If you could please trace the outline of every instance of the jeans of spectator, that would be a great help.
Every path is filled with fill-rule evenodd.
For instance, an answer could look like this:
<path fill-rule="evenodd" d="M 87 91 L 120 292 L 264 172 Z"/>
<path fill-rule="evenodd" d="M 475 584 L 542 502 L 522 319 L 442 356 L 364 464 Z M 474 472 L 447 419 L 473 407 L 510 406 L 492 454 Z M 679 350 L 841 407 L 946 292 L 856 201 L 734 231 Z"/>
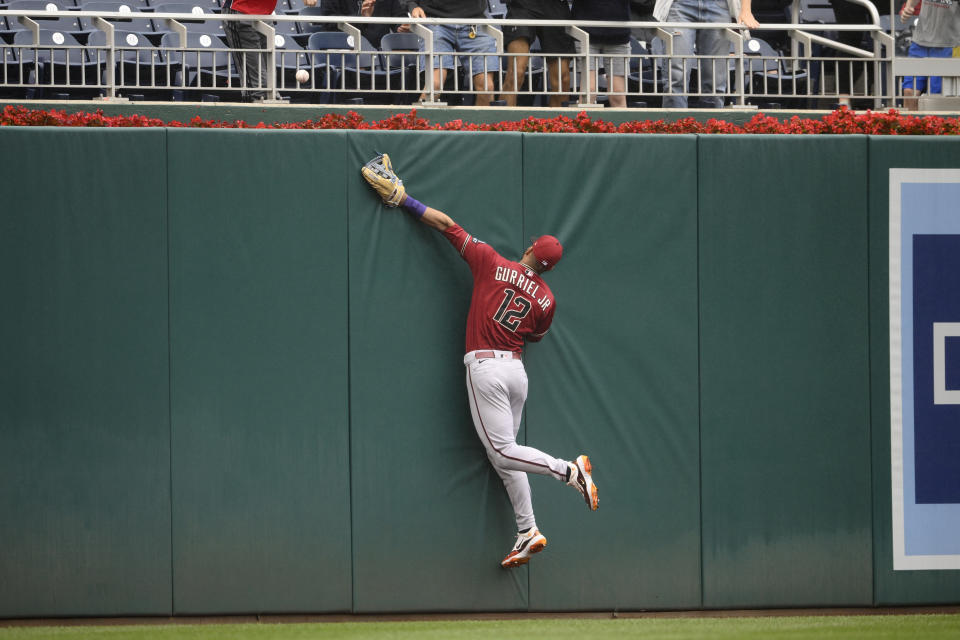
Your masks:
<path fill-rule="evenodd" d="M 434 59 L 434 68 L 455 69 L 454 55 L 446 55 L 457 52 L 481 54 L 488 53 L 497 54 L 496 42 L 493 37 L 481 31 L 480 27 L 471 25 L 427 25 L 433 33 Z M 483 73 L 498 73 L 500 69 L 499 57 L 495 55 L 472 55 L 459 57 L 460 66 L 469 69 L 471 77 Z M 425 60 L 421 67 L 426 68 Z"/>
<path fill-rule="evenodd" d="M 698 61 L 690 57 L 695 53 L 700 56 L 723 56 L 720 60 L 699 59 L 698 74 L 700 83 L 701 102 L 716 107 L 723 107 L 724 96 L 711 94 L 725 94 L 727 85 L 728 65 L 726 57 L 730 51 L 730 44 L 720 29 L 674 29 L 673 50 L 675 57 L 670 60 L 670 95 L 665 96 L 662 103 L 664 108 L 688 108 L 687 95 L 691 70 Z M 667 16 L 667 22 L 731 23 L 727 0 L 674 0 Z"/>
<path fill-rule="evenodd" d="M 259 52 L 246 53 L 239 51 L 234 51 L 232 55 L 241 78 L 242 96 L 244 100 L 262 99 L 266 97 L 266 93 L 261 85 L 261 70 L 265 70 L 265 57 Z M 224 28 L 227 44 L 232 49 L 264 49 L 266 45 L 266 36 L 255 29 L 253 21 L 224 21 Z M 225 13 L 234 14 L 240 13 L 230 8 Z"/>

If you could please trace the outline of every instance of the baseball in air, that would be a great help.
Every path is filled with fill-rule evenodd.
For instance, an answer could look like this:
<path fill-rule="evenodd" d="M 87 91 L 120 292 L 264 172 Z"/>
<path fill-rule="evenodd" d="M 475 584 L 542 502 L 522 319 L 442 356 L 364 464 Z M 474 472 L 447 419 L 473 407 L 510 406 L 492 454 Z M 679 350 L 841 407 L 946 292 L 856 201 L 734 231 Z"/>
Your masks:
<path fill-rule="evenodd" d="M 309 72 L 303 69 L 299 69 L 296 73 L 295 77 L 297 82 L 301 84 L 309 81 L 310 77 Z"/>

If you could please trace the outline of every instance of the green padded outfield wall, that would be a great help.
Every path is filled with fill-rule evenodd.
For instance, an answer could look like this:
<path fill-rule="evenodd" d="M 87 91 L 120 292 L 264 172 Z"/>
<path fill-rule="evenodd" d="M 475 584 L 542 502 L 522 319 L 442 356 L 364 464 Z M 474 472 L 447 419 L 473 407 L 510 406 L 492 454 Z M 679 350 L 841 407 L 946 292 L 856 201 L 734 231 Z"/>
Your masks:
<path fill-rule="evenodd" d="M 592 514 L 571 490 L 548 478 L 531 478 L 539 524 L 551 544 L 530 566 L 531 608 L 538 610 L 696 608 L 700 602 L 699 464 L 697 374 L 696 190 L 662 188 L 669 184 L 691 185 L 696 183 L 696 138 L 691 136 L 620 136 L 610 137 L 572 135 L 524 136 L 524 238 L 545 233 L 556 234 L 565 246 L 564 262 L 546 276 L 557 300 L 556 319 L 547 340 L 527 348 L 530 388 L 527 412 L 527 442 L 568 459 L 587 452 L 596 466 L 601 508 Z M 558 169 L 555 158 L 571 159 Z M 617 183 L 630 184 L 628 189 L 610 188 Z M 581 581 L 583 575 L 598 576 L 595 580 Z"/>
<path fill-rule="evenodd" d="M 699 146 L 699 188 L 701 279 L 701 414 L 704 605 L 711 607 L 868 605 L 871 601 L 870 431 L 869 427 L 866 202 L 863 196 L 867 166 L 867 141 L 863 136 L 726 138 L 702 137 Z"/>
<path fill-rule="evenodd" d="M 857 605 L 960 601 L 960 572 L 892 572 L 890 559 L 889 394 L 886 340 L 886 166 L 960 166 L 957 141 L 832 137 L 564 135 L 431 132 L 12 129 L 0 128 L 0 169 L 6 196 L 0 214 L 0 328 L 0 617 L 321 612 L 575 610 Z M 596 463 L 602 509 L 590 514 L 572 490 L 548 478 L 532 477 L 535 509 L 551 546 L 529 566 L 507 573 L 496 564 L 514 541 L 511 507 L 470 423 L 462 360 L 470 271 L 440 234 L 379 203 L 360 178 L 359 167 L 376 150 L 389 151 L 413 195 L 440 209 L 507 256 L 519 256 L 533 234 L 556 233 L 567 247 L 565 260 L 548 278 L 559 305 L 551 335 L 526 351 L 531 390 L 520 440 L 565 458 L 587 451 Z"/>
<path fill-rule="evenodd" d="M 464 330 L 472 283 L 469 268 L 443 236 L 396 209 L 385 209 L 360 176 L 359 168 L 377 149 L 388 152 L 413 196 L 445 212 L 471 232 L 508 255 L 522 250 L 521 135 L 372 132 L 353 135 L 347 159 L 350 218 L 351 412 L 354 608 L 361 612 L 401 610 L 527 610 L 529 603 L 526 571 L 504 572 L 497 563 L 516 532 L 507 497 L 474 431 L 467 403 L 463 361 Z"/>
<path fill-rule="evenodd" d="M 170 277 L 173 602 L 176 614 L 261 612 L 348 611 L 351 607 L 349 448 L 347 381 L 347 216 L 344 155 L 347 137 L 344 133 L 266 132 L 181 130 L 169 132 Z"/>
<path fill-rule="evenodd" d="M 167 615 L 171 612 L 170 545 L 170 488 L 166 220 L 166 133 L 162 130 L 13 129 L 0 127 L 0 182 L 4 187 L 0 212 L 0 518 L 0 616 Z"/>

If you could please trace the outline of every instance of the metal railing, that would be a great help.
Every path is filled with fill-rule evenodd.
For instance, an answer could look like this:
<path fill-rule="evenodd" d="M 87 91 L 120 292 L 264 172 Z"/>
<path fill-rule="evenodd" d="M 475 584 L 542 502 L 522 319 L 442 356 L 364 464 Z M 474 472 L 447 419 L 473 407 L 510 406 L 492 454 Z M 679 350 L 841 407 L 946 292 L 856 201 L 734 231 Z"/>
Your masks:
<path fill-rule="evenodd" d="M 899 105 L 901 77 L 912 75 L 960 76 L 960 59 L 919 59 L 896 56 L 894 34 L 883 30 L 875 7 L 865 0 L 855 0 L 870 8 L 872 25 L 802 24 L 795 9 L 793 23 L 761 25 L 760 33 L 784 42 L 779 51 L 738 24 L 536 21 L 489 19 L 471 21 L 477 30 L 493 35 L 498 60 L 491 64 L 486 53 L 456 53 L 456 67 L 469 70 L 471 57 L 482 63 L 482 74 L 449 73 L 445 87 L 436 86 L 432 71 L 437 53 L 429 26 L 463 24 L 464 20 L 324 17 L 312 15 L 274 15 L 254 21 L 266 44 L 262 49 L 239 51 L 228 48 L 223 37 L 224 21 L 251 19 L 243 15 L 62 11 L 0 11 L 13 28 L 1 42 L 0 97 L 49 98 L 98 97 L 109 100 L 137 99 L 238 100 L 245 90 L 261 90 L 267 102 L 366 103 L 438 105 L 476 102 L 479 97 L 514 95 L 523 106 L 545 106 L 551 98 L 563 98 L 567 106 L 592 107 L 616 97 L 629 106 L 659 106 L 671 94 L 670 65 L 691 69 L 696 80 L 710 64 L 727 82 L 723 89 L 702 89 L 692 81 L 685 94 L 692 100 L 719 98 L 729 107 L 773 106 L 796 109 L 826 107 L 852 97 L 867 100 L 876 108 Z M 507 24 L 563 27 L 578 44 L 578 53 L 556 54 L 530 53 L 524 82 L 508 93 L 503 78 L 527 56 L 504 52 L 502 28 Z M 586 79 L 591 65 L 590 38 L 584 27 L 626 27 L 651 36 L 647 41 L 634 40 L 630 55 L 624 55 L 622 78 L 602 70 L 596 91 Z M 679 55 L 673 43 L 678 29 L 719 29 L 731 46 L 727 56 Z M 363 39 L 361 29 L 370 24 L 405 25 L 422 40 L 421 50 L 377 50 Z M 255 54 L 262 85 L 246 87 L 236 65 L 236 53 Z M 864 32 L 872 45 L 869 49 L 842 44 L 835 35 L 845 31 Z M 337 48 L 317 47 L 313 34 L 324 29 L 345 34 Z M 571 86 L 564 87 L 548 71 L 556 61 L 570 68 Z M 132 20 L 149 20 L 155 30 L 133 32 L 123 29 Z M 88 25 L 72 31 L 63 27 L 62 17 Z M 478 86 L 474 80 L 490 74 L 493 87 Z M 49 19 L 57 20 L 54 30 L 45 27 Z"/>

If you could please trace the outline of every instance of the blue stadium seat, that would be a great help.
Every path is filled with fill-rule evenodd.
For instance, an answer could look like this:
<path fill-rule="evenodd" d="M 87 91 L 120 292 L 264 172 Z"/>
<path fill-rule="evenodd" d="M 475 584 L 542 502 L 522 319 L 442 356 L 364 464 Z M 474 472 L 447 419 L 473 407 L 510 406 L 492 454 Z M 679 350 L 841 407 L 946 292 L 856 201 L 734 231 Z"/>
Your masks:
<path fill-rule="evenodd" d="M 660 93 L 665 90 L 667 77 L 662 68 L 657 66 L 659 62 L 649 57 L 652 52 L 635 38 L 631 36 L 631 56 L 645 56 L 631 58 L 627 79 L 627 89 L 630 94 L 636 93 L 649 94 Z M 648 106 L 661 106 L 663 97 L 652 95 L 644 95 L 639 99 L 646 102 Z"/>
<path fill-rule="evenodd" d="M 294 37 L 302 47 L 306 42 L 297 37 L 301 35 L 296 22 L 290 21 L 273 21 L 271 24 L 277 34 L 287 37 Z"/>
<path fill-rule="evenodd" d="M 100 4 L 114 7 L 111 11 L 149 12 L 153 10 L 150 6 L 148 0 L 74 0 L 78 9 L 83 11 L 100 10 L 108 10 L 106 9 L 92 9 L 88 8 L 90 4 Z"/>
<path fill-rule="evenodd" d="M 38 84 L 44 92 L 65 93 L 71 97 L 86 98 L 102 93 L 100 89 L 86 86 L 102 84 L 103 65 L 92 56 L 79 40 L 69 33 L 41 28 L 38 33 L 38 43 L 35 51 L 21 48 L 21 55 L 25 58 L 29 55 L 35 56 L 37 79 Z M 22 31 L 15 34 L 14 45 L 33 45 L 33 34 L 28 31 Z"/>
<path fill-rule="evenodd" d="M 391 33 L 384 35 L 381 41 L 381 56 L 384 71 L 390 75 L 390 87 L 393 100 L 400 104 L 409 104 L 417 100 L 422 90 L 418 61 L 420 56 L 421 38 L 413 33 L 405 32 L 403 33 Z"/>
<path fill-rule="evenodd" d="M 303 34 L 302 38 L 298 38 L 303 45 L 306 45 L 311 34 L 319 32 L 329 32 L 337 30 L 335 26 L 328 23 L 314 23 L 302 20 L 296 23 L 301 34 Z M 312 7 L 302 7 L 299 11 L 298 15 L 302 17 L 317 16 L 322 16 L 323 8 L 319 5 Z"/>
<path fill-rule="evenodd" d="M 0 44 L 6 43 L 8 44 L 12 43 L 14 33 L 17 29 L 11 28 L 8 24 L 8 18 L 4 15 L 0 15 Z"/>
<path fill-rule="evenodd" d="M 2 66 L 0 66 L 0 97 L 11 98 L 35 97 L 27 94 L 28 89 L 24 87 L 9 86 L 32 83 L 35 78 L 35 53 L 33 49 L 25 49 L 18 47 L 10 46 L 2 48 Z M 11 33 L 11 45 L 13 38 L 15 34 Z"/>
<path fill-rule="evenodd" d="M 180 39 L 178 34 L 170 33 L 164 34 L 161 43 L 161 47 L 168 58 L 173 85 L 187 89 L 195 89 L 197 93 L 207 93 L 218 88 L 226 87 L 229 78 L 231 87 L 240 87 L 239 76 L 234 73 L 230 52 L 222 39 L 215 35 L 205 33 L 187 32 L 186 49 L 180 49 Z M 239 97 L 239 92 L 224 93 L 234 98 Z"/>
<path fill-rule="evenodd" d="M 215 19 L 211 20 L 204 20 L 201 16 L 215 13 L 206 2 L 174 2 L 154 5 L 154 13 L 172 13 L 191 14 L 198 17 L 194 20 L 183 19 L 178 21 L 186 27 L 189 31 L 199 33 L 206 33 L 220 36 L 224 35 L 223 21 Z M 161 24 L 156 25 L 157 31 L 164 32 L 171 31 L 166 20 L 160 20 Z"/>
<path fill-rule="evenodd" d="M 298 41 L 288 35 L 277 33 L 275 37 L 276 61 L 276 83 L 278 91 L 287 96 L 291 103 L 316 103 L 319 98 L 315 91 L 322 91 L 326 88 L 323 84 L 323 77 L 316 77 L 310 66 L 310 60 L 303 48 Z M 296 72 L 302 69 L 307 70 L 310 75 L 308 82 L 301 84 L 296 81 Z M 296 91 L 289 94 L 283 93 L 292 89 L 301 89 L 313 91 Z"/>
<path fill-rule="evenodd" d="M 109 22 L 113 23 L 117 29 L 145 34 L 155 34 L 157 30 L 152 18 L 141 15 L 142 10 L 134 8 L 126 4 L 108 0 L 86 0 L 82 7 L 82 11 L 115 12 L 129 14 L 130 18 L 107 18 Z M 152 43 L 158 45 L 159 37 Z"/>
<path fill-rule="evenodd" d="M 115 70 L 115 81 L 120 95 L 139 94 L 150 99 L 169 99 L 171 91 L 168 87 L 169 68 L 162 50 L 156 46 L 142 33 L 116 29 L 114 33 L 114 45 L 116 53 Z M 100 31 L 91 34 L 88 43 L 88 48 L 108 46 L 105 32 Z"/>
<path fill-rule="evenodd" d="M 806 94 L 808 74 L 805 70 L 793 70 L 789 68 L 787 62 L 780 53 L 764 40 L 754 37 L 744 43 L 745 62 L 745 72 L 753 94 L 763 94 L 754 101 L 758 106 L 768 108 L 772 102 L 777 102 L 782 107 L 800 107 L 805 100 L 793 97 L 797 94 Z"/>
<path fill-rule="evenodd" d="M 30 18 L 39 24 L 41 29 L 70 34 L 76 38 L 81 44 L 85 43 L 87 36 L 94 28 L 84 19 L 77 17 L 61 17 L 37 15 Z M 6 8 L 11 11 L 66 11 L 73 7 L 72 3 L 66 5 L 62 2 L 55 2 L 51 0 L 10 0 Z M 11 18 L 8 23 L 8 27 L 12 30 L 17 31 L 26 29 L 19 20 Z"/>
<path fill-rule="evenodd" d="M 346 33 L 339 31 L 318 31 L 310 35 L 306 46 L 311 72 L 318 86 L 326 88 L 339 86 L 340 80 L 340 70 L 343 66 L 343 57 L 346 53 L 325 53 L 326 50 L 347 50 L 352 49 Z M 337 96 L 331 94 L 326 102 L 334 102 Z"/>

